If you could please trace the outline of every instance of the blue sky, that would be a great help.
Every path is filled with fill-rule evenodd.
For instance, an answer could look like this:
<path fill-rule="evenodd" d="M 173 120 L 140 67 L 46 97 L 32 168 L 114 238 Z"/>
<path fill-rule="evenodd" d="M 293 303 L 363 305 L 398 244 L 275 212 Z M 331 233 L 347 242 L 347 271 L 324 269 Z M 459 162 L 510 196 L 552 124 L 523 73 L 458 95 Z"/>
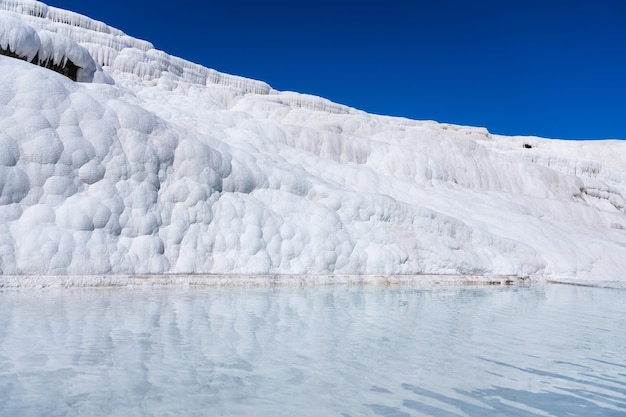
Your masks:
<path fill-rule="evenodd" d="M 118 28 L 130 35 L 150 41 L 159 49 L 220 71 L 265 81 L 278 90 L 288 90 L 317 95 L 373 113 L 484 127 L 495 133 L 511 135 L 518 134 L 569 139 L 626 139 L 626 2 L 619 0 L 558 1 L 544 0 L 408 1 L 388 0 L 377 2 L 329 0 L 195 1 L 158 2 L 143 0 L 92 2 L 69 0 L 48 0 L 47 4 L 81 13 Z"/>

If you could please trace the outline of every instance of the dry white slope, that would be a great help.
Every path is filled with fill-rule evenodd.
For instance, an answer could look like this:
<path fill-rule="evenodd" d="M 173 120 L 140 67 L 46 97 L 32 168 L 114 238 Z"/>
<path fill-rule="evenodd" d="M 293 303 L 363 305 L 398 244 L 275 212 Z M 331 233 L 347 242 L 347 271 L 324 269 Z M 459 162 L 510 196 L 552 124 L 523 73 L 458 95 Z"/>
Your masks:
<path fill-rule="evenodd" d="M 493 135 L 483 129 L 372 115 L 313 96 L 275 91 L 262 82 L 224 74 L 171 56 L 98 21 L 34 1 L 0 0 L 0 46 L 22 56 L 53 59 L 62 65 L 68 58 L 81 68 L 78 82 L 28 62 L 0 55 L 0 273 L 5 275 L 148 274 L 178 273 L 313 274 L 492 274 L 535 275 L 581 280 L 626 280 L 626 141 L 567 141 Z"/>

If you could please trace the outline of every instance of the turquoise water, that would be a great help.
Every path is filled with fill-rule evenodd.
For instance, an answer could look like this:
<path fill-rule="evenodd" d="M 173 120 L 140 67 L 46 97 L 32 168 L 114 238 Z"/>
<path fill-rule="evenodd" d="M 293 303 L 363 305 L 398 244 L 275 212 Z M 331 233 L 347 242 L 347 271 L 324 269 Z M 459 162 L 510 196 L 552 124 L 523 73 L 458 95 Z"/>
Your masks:
<path fill-rule="evenodd" d="M 558 285 L 494 287 L 435 287 L 425 290 L 402 286 L 361 286 L 285 287 L 170 287 L 164 288 L 7 290 L 0 292 L 0 416 L 403 416 L 626 416 L 626 291 Z"/>

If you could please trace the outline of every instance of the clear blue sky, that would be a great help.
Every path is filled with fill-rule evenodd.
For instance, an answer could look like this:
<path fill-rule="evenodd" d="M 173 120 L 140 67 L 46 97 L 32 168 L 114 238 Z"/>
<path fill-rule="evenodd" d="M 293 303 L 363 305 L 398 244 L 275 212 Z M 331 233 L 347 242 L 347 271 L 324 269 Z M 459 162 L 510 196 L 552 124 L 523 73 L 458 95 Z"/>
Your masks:
<path fill-rule="evenodd" d="M 92 2 L 81 0 L 47 0 L 49 5 L 76 11 L 120 29 L 132 36 L 151 41 L 158 49 L 220 71 L 265 81 L 278 90 L 288 90 L 317 95 L 373 113 L 485 127 L 494 133 L 535 135 L 554 138 L 577 139 L 626 138 L 626 0 L 555 1 L 515 0 L 346 1 L 242 0 L 156 2 L 144 0 L 114 0 Z"/>

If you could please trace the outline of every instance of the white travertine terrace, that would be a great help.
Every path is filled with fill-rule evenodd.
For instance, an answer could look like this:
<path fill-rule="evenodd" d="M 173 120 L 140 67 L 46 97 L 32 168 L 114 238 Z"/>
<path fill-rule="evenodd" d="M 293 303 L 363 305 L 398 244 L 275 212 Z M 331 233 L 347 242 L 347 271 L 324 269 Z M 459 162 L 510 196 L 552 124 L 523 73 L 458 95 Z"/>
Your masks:
<path fill-rule="evenodd" d="M 587 280 L 624 280 L 626 276 L 626 141 L 568 141 L 492 135 L 484 129 L 372 115 L 313 96 L 274 90 L 265 83 L 226 74 L 171 56 L 106 24 L 30 0 L 0 0 L 0 46 L 28 59 L 72 60 L 83 72 L 78 83 L 52 71 L 18 59 L 0 56 L 0 273 L 6 275 L 177 274 L 474 274 L 535 275 Z"/>

